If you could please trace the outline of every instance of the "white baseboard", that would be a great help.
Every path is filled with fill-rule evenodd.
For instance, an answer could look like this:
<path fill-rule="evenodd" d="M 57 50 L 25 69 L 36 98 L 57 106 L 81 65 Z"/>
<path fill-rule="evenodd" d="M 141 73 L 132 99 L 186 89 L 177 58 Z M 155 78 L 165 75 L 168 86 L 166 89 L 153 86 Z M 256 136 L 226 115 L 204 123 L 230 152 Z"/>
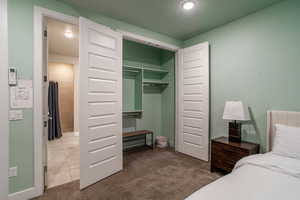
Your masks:
<path fill-rule="evenodd" d="M 8 200 L 27 200 L 31 199 L 35 197 L 41 196 L 40 192 L 38 192 L 36 188 L 32 187 L 33 188 L 24 189 L 26 190 L 21 191 L 11 194 L 8 195 Z"/>

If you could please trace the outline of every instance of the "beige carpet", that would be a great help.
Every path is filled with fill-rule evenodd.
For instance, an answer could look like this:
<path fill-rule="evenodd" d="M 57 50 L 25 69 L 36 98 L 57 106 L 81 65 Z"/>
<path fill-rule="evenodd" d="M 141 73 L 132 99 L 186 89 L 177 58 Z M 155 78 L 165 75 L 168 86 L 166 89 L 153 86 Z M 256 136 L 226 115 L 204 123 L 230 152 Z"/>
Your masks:
<path fill-rule="evenodd" d="M 161 150 L 157 149 L 153 151 L 149 150 L 124 154 L 124 169 L 123 171 L 97 183 L 82 191 L 79 191 L 79 182 L 77 181 L 49 189 L 43 196 L 36 199 L 37 200 L 182 200 L 200 188 L 217 179 L 219 175 L 214 173 L 210 173 L 208 163 L 195 159 L 185 155 L 168 150 Z"/>

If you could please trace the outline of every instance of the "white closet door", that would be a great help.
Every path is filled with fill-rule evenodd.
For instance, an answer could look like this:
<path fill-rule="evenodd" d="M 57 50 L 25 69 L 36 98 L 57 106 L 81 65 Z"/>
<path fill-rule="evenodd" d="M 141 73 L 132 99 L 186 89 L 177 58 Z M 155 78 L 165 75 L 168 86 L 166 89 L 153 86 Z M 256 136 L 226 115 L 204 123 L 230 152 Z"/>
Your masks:
<path fill-rule="evenodd" d="M 179 66 L 177 71 L 178 75 L 177 85 L 178 89 L 177 105 L 178 111 L 177 121 L 178 151 L 183 153 L 203 160 L 208 161 L 209 143 L 209 44 L 206 42 L 194 46 L 179 50 L 178 57 Z"/>
<path fill-rule="evenodd" d="M 122 170 L 122 35 L 104 26 L 95 23 L 84 18 L 80 18 L 80 72 L 79 70 L 80 89 L 79 93 L 80 97 L 79 101 L 80 139 L 80 188 L 82 189 L 121 170 Z"/>

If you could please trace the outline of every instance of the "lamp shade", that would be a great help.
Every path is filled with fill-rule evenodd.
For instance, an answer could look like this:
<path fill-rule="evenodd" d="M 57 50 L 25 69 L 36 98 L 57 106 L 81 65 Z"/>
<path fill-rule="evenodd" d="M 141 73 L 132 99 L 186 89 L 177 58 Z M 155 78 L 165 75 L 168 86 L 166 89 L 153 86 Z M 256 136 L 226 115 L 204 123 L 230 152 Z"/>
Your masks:
<path fill-rule="evenodd" d="M 225 105 L 223 116 L 223 119 L 226 120 L 233 120 L 246 121 L 250 120 L 249 111 L 248 112 L 248 107 L 244 105 L 241 101 L 227 101 Z"/>

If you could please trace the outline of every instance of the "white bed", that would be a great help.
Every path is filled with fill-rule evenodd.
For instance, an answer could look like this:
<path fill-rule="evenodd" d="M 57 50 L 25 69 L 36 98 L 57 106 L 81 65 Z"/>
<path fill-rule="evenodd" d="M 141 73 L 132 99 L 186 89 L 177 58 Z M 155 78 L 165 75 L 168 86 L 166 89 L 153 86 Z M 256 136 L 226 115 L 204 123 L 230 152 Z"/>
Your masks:
<path fill-rule="evenodd" d="M 291 158 L 268 152 L 269 153 L 251 156 L 243 159 L 237 163 L 233 172 L 202 188 L 191 195 L 185 200 L 282 200 L 286 199 L 291 200 L 300 200 L 300 160 L 298 159 Z M 296 127 L 300 127 L 300 112 L 273 111 L 268 112 L 267 137 L 267 147 L 270 151 L 272 148 L 275 132 L 274 127 L 275 124 L 282 124 Z"/>

